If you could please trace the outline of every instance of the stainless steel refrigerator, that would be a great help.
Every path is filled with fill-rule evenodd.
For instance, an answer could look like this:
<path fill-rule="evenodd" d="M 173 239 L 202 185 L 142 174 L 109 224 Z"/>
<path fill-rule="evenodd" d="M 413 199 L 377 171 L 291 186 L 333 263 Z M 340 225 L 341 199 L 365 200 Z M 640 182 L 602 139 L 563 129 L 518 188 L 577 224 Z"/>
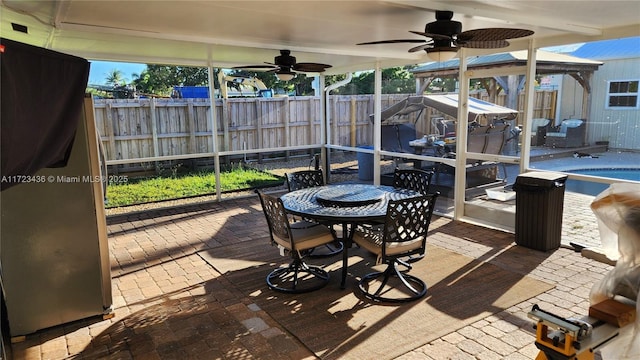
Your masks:
<path fill-rule="evenodd" d="M 92 100 L 86 98 L 67 166 L 60 168 L 48 168 L 40 170 L 28 183 L 22 183 L 5 190 L 0 194 L 1 218 L 1 241 L 0 248 L 2 281 L 11 336 L 15 337 L 32 333 L 41 329 L 95 316 L 107 316 L 111 315 L 112 297 L 109 254 L 98 143 Z"/>

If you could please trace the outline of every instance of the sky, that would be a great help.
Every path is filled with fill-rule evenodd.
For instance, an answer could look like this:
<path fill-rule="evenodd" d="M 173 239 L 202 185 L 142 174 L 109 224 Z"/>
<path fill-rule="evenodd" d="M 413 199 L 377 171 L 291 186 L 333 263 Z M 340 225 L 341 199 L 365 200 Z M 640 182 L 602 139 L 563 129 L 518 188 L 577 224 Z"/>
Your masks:
<path fill-rule="evenodd" d="M 100 85 L 104 85 L 106 82 L 106 78 L 111 71 L 111 70 L 116 69 L 121 71 L 127 83 L 131 82 L 133 73 L 139 74 L 146 68 L 146 64 L 140 64 L 116 62 L 100 61 L 90 61 L 89 84 Z"/>

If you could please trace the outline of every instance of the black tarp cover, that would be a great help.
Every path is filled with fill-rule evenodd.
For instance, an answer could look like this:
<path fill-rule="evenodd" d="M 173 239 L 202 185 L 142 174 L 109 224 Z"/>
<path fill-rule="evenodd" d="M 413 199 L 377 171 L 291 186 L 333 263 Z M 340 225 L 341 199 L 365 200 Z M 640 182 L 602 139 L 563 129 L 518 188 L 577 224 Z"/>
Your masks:
<path fill-rule="evenodd" d="M 1 183 L 2 190 L 17 184 L 11 177 L 31 176 L 44 167 L 61 167 L 66 166 L 82 109 L 82 105 L 88 79 L 90 63 L 85 59 L 1 38 L 2 48 L 0 52 L 1 108 L 1 176 L 8 180 Z"/>

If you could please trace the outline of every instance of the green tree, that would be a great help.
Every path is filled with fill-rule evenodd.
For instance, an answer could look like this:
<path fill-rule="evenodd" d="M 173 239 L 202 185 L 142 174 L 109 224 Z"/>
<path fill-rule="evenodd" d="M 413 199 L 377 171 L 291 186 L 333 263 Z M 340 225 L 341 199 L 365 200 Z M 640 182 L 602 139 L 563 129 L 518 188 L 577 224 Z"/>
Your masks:
<path fill-rule="evenodd" d="M 174 86 L 208 86 L 208 73 L 207 68 L 147 64 L 147 68 L 141 74 L 132 74 L 133 79 L 132 83 L 140 94 L 149 94 L 161 96 L 170 96 Z M 273 90 L 275 94 L 285 94 L 303 96 L 314 95 L 313 83 L 314 77 L 299 73 L 290 81 L 280 81 L 273 72 L 261 72 L 233 69 L 227 72 L 234 76 L 254 77 L 261 80 L 268 88 Z M 415 93 L 415 81 L 413 76 L 409 71 L 413 66 L 382 69 L 382 93 L 386 94 L 401 93 Z M 368 71 L 356 74 L 350 84 L 336 90 L 332 93 L 345 95 L 354 94 L 372 94 L 374 89 L 374 71 Z M 344 79 L 346 75 L 327 75 L 326 84 L 328 85 Z M 215 69 L 214 83 L 216 88 L 220 86 L 217 80 L 217 73 L 221 69 Z M 235 87 L 231 82 L 228 86 Z"/>
<path fill-rule="evenodd" d="M 413 74 L 408 71 L 415 66 L 399 67 L 387 68 L 382 70 L 382 94 L 395 94 L 397 93 L 406 94 L 415 92 L 415 80 Z M 334 94 L 346 95 L 363 94 L 374 94 L 374 81 L 375 75 L 374 71 L 366 71 L 355 74 L 355 75 L 350 83 L 333 91 Z M 327 77 L 327 85 L 343 80 L 346 77 L 343 75 L 336 75 Z"/>
<path fill-rule="evenodd" d="M 192 67 L 176 66 L 147 64 L 147 68 L 140 74 L 135 74 L 133 83 L 139 93 L 163 96 L 170 96 L 174 86 L 208 86 L 208 69 L 203 67 Z"/>
<path fill-rule="evenodd" d="M 433 80 L 425 91 L 427 93 L 448 93 L 455 92 L 457 88 L 458 80 L 457 76 L 450 76 L 446 77 L 439 77 Z"/>
<path fill-rule="evenodd" d="M 291 87 L 292 85 L 295 95 L 302 96 L 310 96 L 314 95 L 313 83 L 315 76 L 309 76 L 303 73 L 298 73 L 292 80 L 288 82 Z"/>
<path fill-rule="evenodd" d="M 114 86 L 126 85 L 126 80 L 121 70 L 115 69 L 111 69 L 106 75 L 105 73 L 106 77 L 105 79 L 106 85 L 110 85 L 116 87 Z"/>
<path fill-rule="evenodd" d="M 128 83 L 121 70 L 117 69 L 111 69 L 105 76 L 105 85 L 98 85 L 97 88 L 87 87 L 87 91 L 95 96 L 106 98 L 134 98 L 135 94 L 135 88 Z"/>

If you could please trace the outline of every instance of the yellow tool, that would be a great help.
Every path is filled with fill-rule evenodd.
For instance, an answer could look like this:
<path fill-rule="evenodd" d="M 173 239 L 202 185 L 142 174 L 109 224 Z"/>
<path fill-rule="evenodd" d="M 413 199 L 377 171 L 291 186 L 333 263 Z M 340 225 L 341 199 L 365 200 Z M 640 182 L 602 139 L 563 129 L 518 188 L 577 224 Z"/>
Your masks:
<path fill-rule="evenodd" d="M 619 328 L 592 317 L 586 316 L 580 319 L 567 319 L 541 309 L 535 304 L 527 316 L 537 321 L 534 327 L 536 331 L 536 346 L 540 351 L 535 360 L 595 360 L 596 350 L 614 338 L 619 335 Z"/>

